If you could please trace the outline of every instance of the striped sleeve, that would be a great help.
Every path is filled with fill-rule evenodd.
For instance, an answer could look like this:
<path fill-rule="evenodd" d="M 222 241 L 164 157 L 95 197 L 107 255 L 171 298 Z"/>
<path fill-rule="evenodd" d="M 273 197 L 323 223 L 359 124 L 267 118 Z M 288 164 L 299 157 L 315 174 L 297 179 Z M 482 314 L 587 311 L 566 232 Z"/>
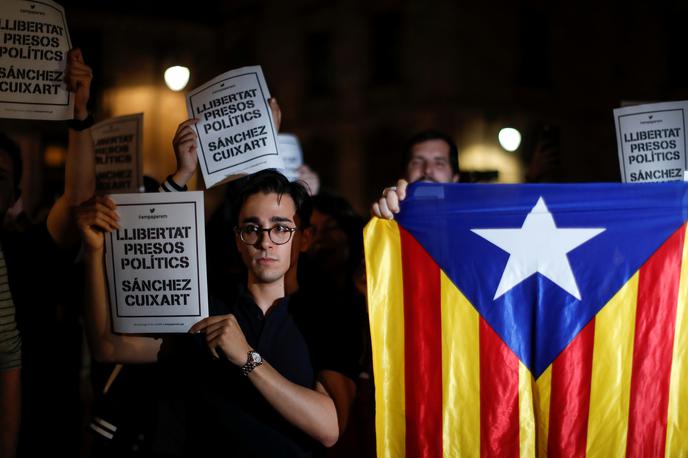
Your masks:
<path fill-rule="evenodd" d="M 159 188 L 159 192 L 183 192 L 188 190 L 188 187 L 186 185 L 180 186 L 172 179 L 172 175 L 169 175 L 162 183 Z"/>
<path fill-rule="evenodd" d="M 0 250 L 0 372 L 9 370 L 14 368 L 21 367 L 21 341 L 15 319 L 15 309 L 9 288 L 6 265 L 1 247 Z"/>

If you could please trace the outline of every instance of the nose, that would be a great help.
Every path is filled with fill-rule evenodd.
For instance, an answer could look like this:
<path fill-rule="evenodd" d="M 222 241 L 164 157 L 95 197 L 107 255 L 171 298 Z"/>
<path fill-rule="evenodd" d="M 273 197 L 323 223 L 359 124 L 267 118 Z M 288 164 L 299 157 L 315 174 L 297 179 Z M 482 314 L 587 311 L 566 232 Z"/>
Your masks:
<path fill-rule="evenodd" d="M 424 165 L 424 175 L 428 177 L 433 177 L 434 168 L 432 163 L 430 161 L 426 161 Z"/>
<path fill-rule="evenodd" d="M 258 233 L 258 239 L 256 242 L 256 246 L 261 249 L 267 249 L 268 247 L 272 247 L 273 244 L 269 236 L 268 231 L 265 231 L 265 230 Z"/>

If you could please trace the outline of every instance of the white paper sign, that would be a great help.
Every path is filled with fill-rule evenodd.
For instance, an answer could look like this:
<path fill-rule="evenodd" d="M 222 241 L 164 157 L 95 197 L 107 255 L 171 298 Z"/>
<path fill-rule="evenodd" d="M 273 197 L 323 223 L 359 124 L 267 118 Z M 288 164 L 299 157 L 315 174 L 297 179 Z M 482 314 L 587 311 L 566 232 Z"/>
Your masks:
<path fill-rule="evenodd" d="M 141 146 L 142 142 L 143 112 L 109 119 L 94 125 L 91 129 L 94 147 L 96 175 L 96 189 L 110 193 L 134 193 L 142 191 L 143 183 Z"/>
<path fill-rule="evenodd" d="M 688 101 L 638 105 L 615 109 L 614 113 L 616 126 L 618 155 L 623 182 L 649 182 L 682 181 L 683 173 L 688 167 L 686 152 L 686 134 L 688 107 Z"/>
<path fill-rule="evenodd" d="M 270 95 L 260 66 L 252 66 L 226 72 L 191 92 L 187 98 L 187 108 L 190 116 L 200 120 L 195 126 L 199 139 L 198 157 L 206 187 L 210 187 L 220 182 L 269 168 L 284 168 L 278 153 L 276 136 L 268 103 Z"/>
<path fill-rule="evenodd" d="M 298 139 L 295 135 L 286 133 L 280 133 L 278 136 L 278 144 L 279 154 L 284 164 L 284 168 L 280 170 L 290 181 L 296 181 L 300 176 L 297 170 L 303 163 L 303 155 L 300 143 Z"/>
<path fill-rule="evenodd" d="M 67 89 L 63 79 L 67 54 L 71 47 L 71 43 L 63 8 L 50 0 L 33 1 L 29 0 L 1 0 L 0 8 L 0 117 L 6 118 L 46 120 L 63 120 L 73 118 L 73 96 Z"/>
<path fill-rule="evenodd" d="M 109 196 L 116 202 L 122 228 L 109 234 L 106 241 L 106 267 L 109 288 L 113 331 L 121 333 L 176 333 L 187 332 L 192 325 L 208 315 L 208 308 L 205 251 L 203 192 L 184 192 L 178 193 L 119 194 Z"/>

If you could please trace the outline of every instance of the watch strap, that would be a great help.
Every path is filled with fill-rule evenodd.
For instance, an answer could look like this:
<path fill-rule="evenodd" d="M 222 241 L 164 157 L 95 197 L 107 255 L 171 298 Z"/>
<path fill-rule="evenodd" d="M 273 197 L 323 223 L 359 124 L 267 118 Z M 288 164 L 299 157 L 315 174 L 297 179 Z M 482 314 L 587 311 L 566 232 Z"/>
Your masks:
<path fill-rule="evenodd" d="M 258 366 L 262 365 L 262 359 L 258 353 L 254 351 L 249 351 L 247 355 L 247 362 L 241 367 L 241 371 L 242 375 L 247 376 Z M 258 361 L 254 361 L 253 354 L 258 355 Z"/>

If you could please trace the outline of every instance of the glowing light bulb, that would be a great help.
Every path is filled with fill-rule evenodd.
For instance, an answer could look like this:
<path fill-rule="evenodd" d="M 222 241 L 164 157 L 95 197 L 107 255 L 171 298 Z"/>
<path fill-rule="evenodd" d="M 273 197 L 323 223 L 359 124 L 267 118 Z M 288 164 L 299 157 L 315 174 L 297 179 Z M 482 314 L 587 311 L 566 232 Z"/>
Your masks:
<path fill-rule="evenodd" d="M 189 81 L 190 75 L 190 71 L 187 67 L 179 66 L 172 66 L 167 69 L 164 74 L 164 79 L 168 87 L 173 91 L 179 91 L 183 89 Z"/>
<path fill-rule="evenodd" d="M 519 131 L 513 128 L 508 127 L 500 130 L 498 136 L 499 142 L 503 149 L 507 151 L 512 152 L 516 150 L 520 146 L 521 140 L 521 135 Z"/>

